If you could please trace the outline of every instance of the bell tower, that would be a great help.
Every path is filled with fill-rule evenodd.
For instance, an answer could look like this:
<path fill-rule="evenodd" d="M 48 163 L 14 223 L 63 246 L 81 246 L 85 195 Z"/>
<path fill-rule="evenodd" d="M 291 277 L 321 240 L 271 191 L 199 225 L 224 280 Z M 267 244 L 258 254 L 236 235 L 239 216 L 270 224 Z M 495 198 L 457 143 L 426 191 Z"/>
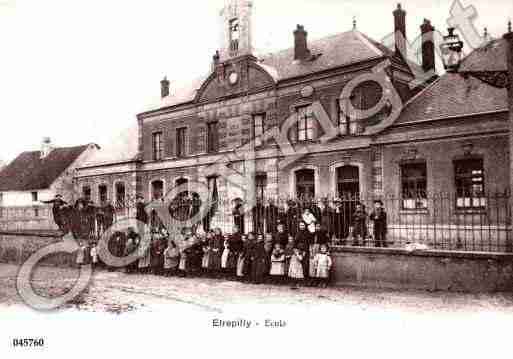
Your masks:
<path fill-rule="evenodd" d="M 221 11 L 220 15 L 222 42 L 221 40 L 220 60 L 221 62 L 241 56 L 252 54 L 252 14 L 253 6 L 252 1 L 246 0 L 228 0 L 225 6 Z"/>

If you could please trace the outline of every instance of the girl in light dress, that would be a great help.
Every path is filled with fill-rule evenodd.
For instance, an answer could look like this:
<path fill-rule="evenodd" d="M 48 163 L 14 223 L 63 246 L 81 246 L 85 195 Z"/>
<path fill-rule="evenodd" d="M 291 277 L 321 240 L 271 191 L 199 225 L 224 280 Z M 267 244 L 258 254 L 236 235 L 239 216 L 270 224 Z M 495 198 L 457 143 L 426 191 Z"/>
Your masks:
<path fill-rule="evenodd" d="M 315 272 L 315 276 L 319 281 L 319 286 L 325 288 L 328 286 L 329 279 L 332 266 L 332 260 L 329 254 L 327 245 L 321 245 L 319 254 L 318 252 L 314 258 Z"/>
<path fill-rule="evenodd" d="M 276 243 L 273 251 L 271 257 L 271 264 L 270 275 L 273 283 L 282 283 L 285 275 L 285 254 L 280 243 Z"/>
<path fill-rule="evenodd" d="M 228 275 L 227 274 L 229 268 L 228 264 L 230 253 L 231 252 L 229 240 L 227 236 L 224 237 L 223 247 L 223 251 L 221 257 L 221 268 L 223 272 L 224 275 Z"/>
<path fill-rule="evenodd" d="M 291 258 L 288 276 L 293 280 L 294 284 L 293 289 L 297 289 L 304 278 L 304 274 L 302 261 L 304 260 L 304 252 L 298 248 L 294 248 L 294 252 Z"/>
<path fill-rule="evenodd" d="M 79 248 L 77 252 L 76 263 L 79 267 L 80 266 L 84 265 L 85 261 L 85 256 L 86 248 L 84 244 L 80 242 L 79 247 Z"/>
<path fill-rule="evenodd" d="M 210 253 L 211 249 L 209 245 L 209 244 L 211 237 L 211 233 L 207 233 L 202 242 L 202 248 L 201 246 L 203 253 L 202 260 L 202 264 L 201 266 L 203 275 L 207 275 L 210 263 Z"/>
<path fill-rule="evenodd" d="M 242 245 L 242 249 L 238 256 L 237 260 L 236 275 L 239 280 L 243 279 L 245 275 L 245 264 L 246 266 L 245 260 L 248 249 L 248 236 L 243 234 L 242 236 L 241 234 Z"/>
<path fill-rule="evenodd" d="M 98 262 L 98 250 L 96 244 L 93 244 L 90 253 L 91 257 L 91 261 L 93 268 L 93 269 L 97 266 Z"/>
<path fill-rule="evenodd" d="M 164 268 L 165 276 L 169 277 L 170 276 L 176 273 L 180 260 L 180 252 L 174 241 L 170 241 L 168 246 L 164 252 Z"/>
<path fill-rule="evenodd" d="M 189 238 L 189 233 L 185 233 L 183 237 L 182 242 L 180 245 L 180 254 L 179 267 L 178 267 L 180 275 L 184 277 L 187 275 L 187 270 L 188 254 L 189 256 L 188 250 L 191 244 L 189 242 L 190 236 Z"/>

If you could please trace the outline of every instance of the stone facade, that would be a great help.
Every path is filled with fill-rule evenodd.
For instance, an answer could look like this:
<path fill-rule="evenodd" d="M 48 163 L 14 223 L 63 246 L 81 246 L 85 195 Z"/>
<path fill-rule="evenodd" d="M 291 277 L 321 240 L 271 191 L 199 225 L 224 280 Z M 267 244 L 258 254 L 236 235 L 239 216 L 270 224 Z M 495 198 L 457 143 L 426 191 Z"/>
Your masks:
<path fill-rule="evenodd" d="M 370 205 L 373 198 L 401 197 L 401 164 L 421 160 L 427 164 L 427 192 L 432 195 L 443 192 L 455 194 L 454 159 L 480 157 L 484 162 L 485 187 L 488 192 L 503 191 L 509 186 L 510 176 L 506 165 L 509 161 L 508 140 L 508 111 L 497 106 L 494 110 L 453 115 L 451 108 L 440 118 L 420 119 L 409 110 L 433 88 L 439 86 L 438 80 L 415 88 L 409 86 L 414 77 L 411 68 L 393 51 L 384 49 L 356 30 L 340 35 L 340 43 L 329 44 L 326 48 L 347 46 L 347 51 L 335 54 L 315 52 L 329 40 L 318 41 L 312 48 L 311 56 L 303 60 L 285 59 L 283 54 L 261 59 L 251 54 L 251 5 L 246 1 L 230 1 L 222 13 L 223 35 L 220 54 L 215 56 L 211 73 L 188 99 L 179 101 L 164 98 L 162 106 L 138 114 L 139 156 L 122 168 L 117 164 L 79 170 L 77 186 L 107 184 L 111 189 L 115 181 L 123 179 L 131 196 L 137 193 L 151 200 L 153 182 L 162 181 L 164 194 L 170 191 L 181 178 L 206 185 L 214 164 L 221 162 L 245 173 L 243 157 L 253 148 L 248 145 L 255 136 L 254 116 L 265 115 L 263 130 L 267 132 L 262 141 L 255 144 L 255 163 L 250 172 L 266 175 L 265 197 L 298 197 L 296 171 L 307 169 L 314 171 L 313 186 L 316 197 L 341 197 L 338 177 L 340 168 L 349 168 L 353 174 L 354 193 L 360 193 Z M 348 134 L 339 128 L 341 107 L 344 100 L 361 111 L 378 106 L 377 114 L 356 120 L 354 132 Z M 302 106 L 311 106 L 315 119 L 311 127 L 311 141 L 299 141 L 297 122 L 289 126 Z M 354 51 L 355 41 L 374 52 L 339 66 L 329 66 L 332 62 L 322 62 L 334 56 L 333 61 Z M 240 52 L 231 51 L 229 22 L 241 17 Z M 238 197 L 240 192 L 221 177 L 218 183 L 219 197 L 228 200 Z M 218 148 L 209 152 L 209 126 L 216 123 Z M 402 213 L 401 208 L 390 208 L 398 222 L 411 220 L 413 213 Z M 177 129 L 186 129 L 184 151 L 179 155 Z M 287 149 L 306 150 L 304 155 L 291 162 Z M 155 134 L 160 134 L 162 151 L 159 158 L 155 158 Z M 396 28 L 403 26 L 396 16 L 402 16 L 402 11 L 395 11 Z M 423 57 L 425 62 L 431 62 L 432 52 Z M 378 79 L 384 74 L 387 88 Z M 469 92 L 473 86 L 462 84 Z M 402 112 L 397 120 L 396 111 Z"/>

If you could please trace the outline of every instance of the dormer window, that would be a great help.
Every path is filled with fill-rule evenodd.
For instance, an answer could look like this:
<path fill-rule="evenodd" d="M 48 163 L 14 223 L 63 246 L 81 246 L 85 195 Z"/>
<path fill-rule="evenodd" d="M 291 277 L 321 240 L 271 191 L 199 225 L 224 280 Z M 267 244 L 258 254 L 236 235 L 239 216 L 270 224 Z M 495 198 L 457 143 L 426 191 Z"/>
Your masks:
<path fill-rule="evenodd" d="M 238 18 L 236 18 L 232 20 L 231 19 L 229 27 L 230 35 L 230 50 L 234 52 L 238 51 L 239 47 L 240 33 L 240 23 Z"/>

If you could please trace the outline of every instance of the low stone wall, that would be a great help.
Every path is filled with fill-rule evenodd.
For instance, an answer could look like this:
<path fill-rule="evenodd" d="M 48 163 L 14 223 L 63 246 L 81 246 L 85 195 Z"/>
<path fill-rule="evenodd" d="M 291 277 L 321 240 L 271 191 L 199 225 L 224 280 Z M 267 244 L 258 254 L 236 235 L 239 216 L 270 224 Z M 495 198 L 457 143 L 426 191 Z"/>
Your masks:
<path fill-rule="evenodd" d="M 60 237 L 44 234 L 37 235 L 29 233 L 5 234 L 0 233 L 0 262 L 4 263 L 23 264 L 29 257 L 40 249 L 54 243 L 61 241 Z M 61 253 L 57 253 L 46 258 L 39 264 L 70 267 L 74 265 L 75 261 L 75 257 L 73 254 Z"/>
<path fill-rule="evenodd" d="M 472 292 L 482 292 L 513 291 L 513 254 L 440 251 L 428 251 L 410 252 L 397 249 L 338 247 L 333 250 L 333 257 L 334 264 L 333 281 L 335 285 L 346 286 L 355 286 L 381 288 L 453 291 Z"/>
<path fill-rule="evenodd" d="M 500 291 L 513 292 L 513 254 L 442 251 L 424 251 L 410 252 L 400 249 L 367 248 L 349 247 L 334 247 L 332 255 L 334 263 L 333 284 L 337 286 L 354 286 L 380 288 L 428 290 L 433 291 L 494 292 Z M 0 234 L 0 262 L 21 264 L 39 249 L 53 243 L 60 241 L 60 237 L 50 235 L 18 234 Z M 71 267 L 75 265 L 75 254 L 60 253 L 48 257 L 40 264 Z"/>

